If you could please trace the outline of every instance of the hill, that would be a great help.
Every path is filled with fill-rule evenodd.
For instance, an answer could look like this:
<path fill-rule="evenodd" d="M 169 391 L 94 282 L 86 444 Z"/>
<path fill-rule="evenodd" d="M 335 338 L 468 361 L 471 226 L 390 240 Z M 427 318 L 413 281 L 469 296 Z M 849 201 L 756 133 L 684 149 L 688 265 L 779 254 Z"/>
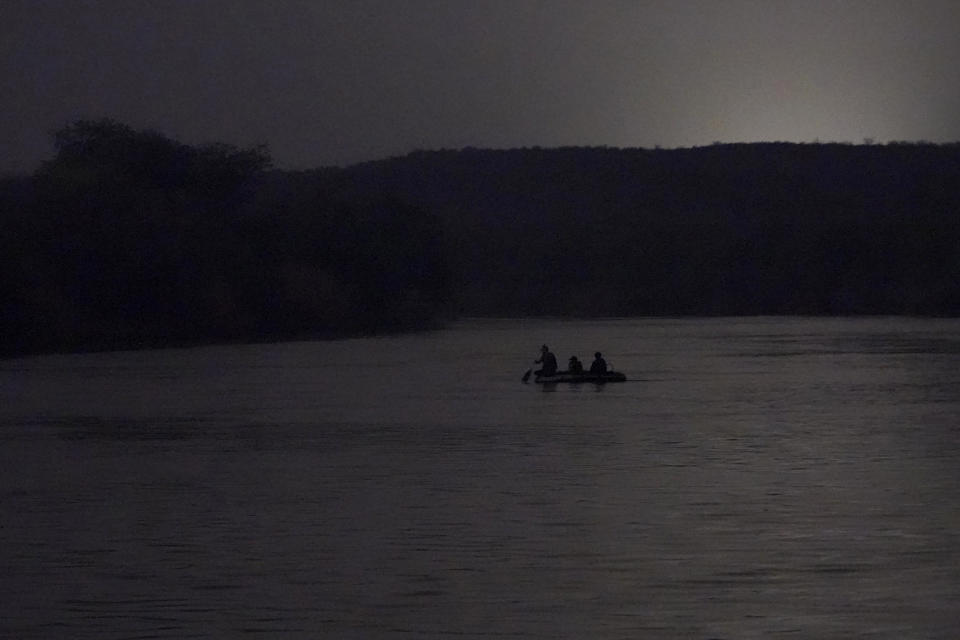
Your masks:
<path fill-rule="evenodd" d="M 0 353 L 152 346 L 198 342 L 348 335 L 426 328 L 455 315 L 549 315 L 960 314 L 960 145 L 741 144 L 670 150 L 592 148 L 432 151 L 338 169 L 292 172 L 272 170 L 265 148 L 241 149 L 223 144 L 192 148 L 151 131 L 135 131 L 112 121 L 79 121 L 57 133 L 57 155 L 32 175 L 0 180 Z"/>
<path fill-rule="evenodd" d="M 725 145 L 675 150 L 584 148 L 421 152 L 351 168 L 320 180 L 337 199 L 351 201 L 387 194 L 431 212 L 442 221 L 454 282 L 455 308 L 465 314 L 681 315 L 686 314 L 957 314 L 960 310 L 960 171 L 960 145 L 903 144 L 867 145 L 770 143 Z"/>

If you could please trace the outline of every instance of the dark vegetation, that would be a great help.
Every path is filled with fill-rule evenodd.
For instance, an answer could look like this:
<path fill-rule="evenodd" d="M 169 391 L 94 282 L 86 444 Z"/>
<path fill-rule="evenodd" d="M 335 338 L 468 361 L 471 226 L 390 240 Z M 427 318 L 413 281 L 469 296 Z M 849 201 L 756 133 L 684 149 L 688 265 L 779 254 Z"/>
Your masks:
<path fill-rule="evenodd" d="M 217 145 L 194 147 L 110 121 L 80 121 L 56 133 L 56 156 L 29 177 L 9 177 L 0 184 L 0 328 L 3 353 L 356 334 L 423 328 L 452 315 L 528 315 L 960 314 L 960 145 L 744 144 L 673 150 L 585 148 L 421 152 L 348 168 L 297 172 L 274 171 L 264 149 Z"/>
<path fill-rule="evenodd" d="M 662 150 L 587 148 L 499 151 L 477 150 L 426 152 L 351 168 L 340 182 L 354 194 L 388 193 L 438 213 L 446 224 L 447 253 L 454 273 L 457 311 L 466 314 L 648 315 L 871 314 L 957 315 L 960 303 L 960 145 L 905 144 L 869 145 L 771 143 L 718 145 L 692 149 Z"/>
<path fill-rule="evenodd" d="M 0 331 L 3 353 L 152 346 L 226 340 L 240 341 L 392 331 L 420 327 L 437 317 L 448 296 L 438 221 L 426 212 L 385 197 L 353 203 L 336 202 L 323 195 L 319 183 L 267 171 L 270 161 L 264 149 L 239 149 L 225 144 L 193 148 L 152 132 L 139 132 L 112 121 L 80 121 L 56 133 L 57 155 L 29 178 L 9 178 L 0 187 Z"/>

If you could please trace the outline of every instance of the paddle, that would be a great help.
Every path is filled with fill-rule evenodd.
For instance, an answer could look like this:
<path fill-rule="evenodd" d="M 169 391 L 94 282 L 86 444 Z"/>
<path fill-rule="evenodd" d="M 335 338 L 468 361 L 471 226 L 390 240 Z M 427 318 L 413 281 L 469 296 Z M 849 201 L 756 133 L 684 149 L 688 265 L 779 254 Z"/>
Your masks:
<path fill-rule="evenodd" d="M 527 382 L 529 379 L 532 373 L 532 368 L 526 371 L 521 378 L 522 382 Z"/>

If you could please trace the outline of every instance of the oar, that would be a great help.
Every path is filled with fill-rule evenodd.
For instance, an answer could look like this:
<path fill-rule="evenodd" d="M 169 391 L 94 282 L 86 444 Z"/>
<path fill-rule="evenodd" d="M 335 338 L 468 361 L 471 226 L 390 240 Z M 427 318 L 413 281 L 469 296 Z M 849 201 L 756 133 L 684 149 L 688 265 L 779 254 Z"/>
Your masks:
<path fill-rule="evenodd" d="M 522 378 L 522 382 L 527 382 L 530 377 L 532 373 L 532 369 L 528 369 L 523 375 Z"/>

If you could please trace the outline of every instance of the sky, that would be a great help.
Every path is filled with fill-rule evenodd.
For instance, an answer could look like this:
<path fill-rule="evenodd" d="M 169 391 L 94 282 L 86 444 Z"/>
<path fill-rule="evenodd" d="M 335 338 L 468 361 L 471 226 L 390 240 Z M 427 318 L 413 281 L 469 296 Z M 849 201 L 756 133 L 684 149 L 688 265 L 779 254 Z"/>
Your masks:
<path fill-rule="evenodd" d="M 669 148 L 708 145 L 714 142 L 917 140 L 960 141 L 960 0 L 0 0 L 0 172 L 28 173 L 54 153 L 51 132 L 79 118 L 113 118 L 138 129 L 155 129 L 188 144 L 223 142 L 244 146 L 266 143 L 278 168 L 297 169 L 346 164 L 404 154 L 417 149 L 586 145 Z"/>

